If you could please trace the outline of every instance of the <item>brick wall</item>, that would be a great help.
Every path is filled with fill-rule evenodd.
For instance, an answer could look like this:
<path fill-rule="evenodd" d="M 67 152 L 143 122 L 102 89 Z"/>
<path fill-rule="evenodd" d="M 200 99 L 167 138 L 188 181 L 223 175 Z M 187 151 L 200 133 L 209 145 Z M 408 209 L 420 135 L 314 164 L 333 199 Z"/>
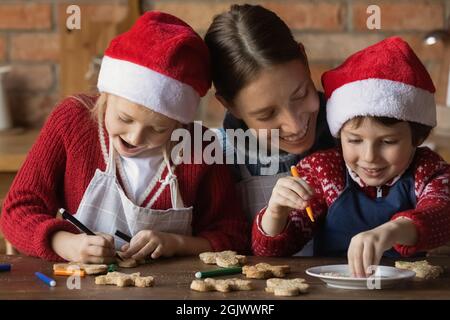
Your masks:
<path fill-rule="evenodd" d="M 158 1 L 142 0 L 144 10 L 155 9 L 165 11 L 178 16 L 193 26 L 203 36 L 214 15 L 227 10 L 232 3 L 259 3 L 276 12 L 292 29 L 296 38 L 304 44 L 309 57 L 313 80 L 320 89 L 320 75 L 326 70 L 335 66 L 352 53 L 391 35 L 399 35 L 408 41 L 427 67 L 438 87 L 438 95 L 443 96 L 443 89 L 438 82 L 444 51 L 441 43 L 432 47 L 423 45 L 422 40 L 425 33 L 433 29 L 448 27 L 450 12 L 450 0 L 399 0 L 395 1 L 379 0 L 317 0 L 243 1 L 205 0 L 162 0 Z M 3 0 L 0 4 L 0 63 L 12 63 L 15 69 L 7 78 L 7 86 L 14 117 L 17 123 L 28 125 L 40 125 L 59 97 L 58 93 L 58 61 L 60 54 L 58 38 L 57 11 L 55 6 L 63 1 L 15 1 Z M 212 126 L 220 125 L 223 114 L 223 110 L 211 94 L 204 99 L 199 117 Z M 381 30 L 370 30 L 366 29 L 367 8 L 371 3 L 381 7 Z M 96 4 L 103 1 L 73 1 L 70 3 L 85 2 Z"/>
<path fill-rule="evenodd" d="M 58 47 L 57 34 L 54 30 L 53 17 L 53 6 L 49 3 L 36 3 L 17 1 L 2 1 L 0 5 L 0 63 L 12 64 L 14 69 L 5 79 L 5 85 L 8 91 L 9 102 L 15 121 L 20 124 L 24 123 L 31 124 L 40 118 L 45 117 L 55 100 L 57 92 L 57 63 L 59 52 Z M 23 115 L 29 111 L 28 116 Z"/>

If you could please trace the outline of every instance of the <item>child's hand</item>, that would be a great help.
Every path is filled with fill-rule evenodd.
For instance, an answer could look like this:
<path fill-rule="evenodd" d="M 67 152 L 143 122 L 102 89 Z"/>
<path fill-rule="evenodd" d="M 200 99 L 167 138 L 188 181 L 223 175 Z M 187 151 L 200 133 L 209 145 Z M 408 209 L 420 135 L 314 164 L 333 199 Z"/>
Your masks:
<path fill-rule="evenodd" d="M 294 209 L 301 210 L 306 208 L 308 204 L 308 200 L 310 200 L 314 193 L 314 190 L 302 179 L 295 177 L 283 177 L 278 180 L 274 188 L 265 213 L 262 219 L 261 226 L 266 233 L 270 235 L 275 235 L 281 232 L 285 226 L 290 211 Z"/>
<path fill-rule="evenodd" d="M 125 258 L 132 258 L 136 260 L 140 260 L 150 256 L 154 259 L 161 257 L 161 256 L 168 257 L 175 255 L 180 246 L 180 242 L 175 234 L 168 233 L 149 230 L 141 230 L 132 238 L 130 244 L 126 244 L 121 248 L 123 252 L 122 257 Z"/>
<path fill-rule="evenodd" d="M 97 264 L 110 263 L 115 261 L 115 250 L 114 239 L 111 235 L 100 233 L 94 236 L 85 234 L 74 234 L 63 231 L 55 233 L 52 239 L 52 246 L 56 253 L 66 260 L 70 261 L 86 263 L 93 263 Z"/>
<path fill-rule="evenodd" d="M 378 265 L 384 252 L 392 247 L 395 243 L 393 236 L 393 230 L 388 222 L 378 227 L 368 231 L 359 233 L 353 237 L 350 243 L 347 254 L 348 258 L 349 269 L 352 275 L 358 277 L 365 277 L 370 275 L 369 266 Z"/>
<path fill-rule="evenodd" d="M 100 233 L 96 233 L 95 236 L 85 234 L 81 234 L 77 235 L 79 238 L 74 241 L 79 244 L 76 253 L 75 259 L 74 261 L 86 263 L 94 263 L 98 264 L 107 263 L 111 263 L 115 261 L 115 255 L 116 253 L 114 241 L 114 237 L 108 234 Z"/>
<path fill-rule="evenodd" d="M 367 269 L 372 265 L 378 265 L 385 251 L 390 249 L 396 244 L 406 245 L 408 246 L 415 245 L 418 237 L 416 228 L 413 222 L 409 218 L 400 217 L 392 220 L 366 232 L 362 232 L 353 237 L 350 243 L 347 255 L 348 257 L 349 268 L 353 276 L 362 277 L 370 275 Z"/>
<path fill-rule="evenodd" d="M 273 189 L 266 213 L 269 212 L 275 218 L 280 218 L 286 216 L 293 209 L 302 210 L 306 208 L 310 199 L 314 193 L 313 189 L 302 179 L 294 177 L 284 177 L 279 179 Z"/>

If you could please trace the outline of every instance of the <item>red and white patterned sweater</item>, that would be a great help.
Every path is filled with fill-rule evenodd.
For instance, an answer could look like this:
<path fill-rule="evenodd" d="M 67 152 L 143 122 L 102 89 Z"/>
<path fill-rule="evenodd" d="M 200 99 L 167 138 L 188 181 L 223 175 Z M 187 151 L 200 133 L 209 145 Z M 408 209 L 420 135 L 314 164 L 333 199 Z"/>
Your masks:
<path fill-rule="evenodd" d="M 63 207 L 75 214 L 85 191 L 97 168 L 104 171 L 106 164 L 99 139 L 99 126 L 92 118 L 90 111 L 77 100 L 68 98 L 59 105 L 50 116 L 15 179 L 4 202 L 0 220 L 0 226 L 6 238 L 22 253 L 48 260 L 62 260 L 51 248 L 50 239 L 54 233 L 61 230 L 79 234 L 79 230 L 67 221 L 55 219 L 57 208 Z M 242 252 L 249 251 L 249 229 L 239 201 L 229 201 L 238 197 L 235 188 L 235 182 L 227 165 L 187 164 L 180 164 L 175 169 L 180 189 L 185 205 L 194 207 L 192 226 L 194 236 L 206 238 L 210 243 L 213 250 L 218 251 L 231 249 Z M 151 208 L 164 210 L 172 207 L 169 187 L 162 188 L 161 182 L 168 173 L 165 167 L 160 178 L 142 205 L 143 207 L 156 192 L 161 192 Z M 83 96 L 93 103 L 96 98 Z M 106 134 L 106 144 L 110 143 Z"/>
<path fill-rule="evenodd" d="M 299 251 L 314 235 L 316 230 L 323 224 L 328 208 L 338 197 L 345 188 L 346 167 L 340 150 L 336 148 L 315 153 L 301 160 L 297 166 L 300 176 L 315 190 L 315 194 L 310 204 L 314 213 L 315 223 L 311 222 L 303 210 L 295 210 L 291 212 L 286 226 L 282 233 L 272 237 L 263 232 L 260 224 L 262 216 L 265 212 L 265 207 L 255 218 L 252 230 L 252 249 L 255 255 L 266 256 L 289 256 Z M 427 148 L 417 148 L 412 164 L 415 184 L 415 193 L 417 201 L 416 208 L 397 213 L 390 219 L 393 220 L 401 216 L 412 219 L 418 231 L 418 242 L 413 246 L 394 245 L 394 249 L 404 256 L 408 256 L 420 251 L 431 249 L 442 245 L 450 240 L 450 166 L 437 154 Z M 376 197 L 376 187 L 365 187 L 361 190 L 371 197 Z M 383 195 L 388 190 L 389 186 L 383 186 Z"/>

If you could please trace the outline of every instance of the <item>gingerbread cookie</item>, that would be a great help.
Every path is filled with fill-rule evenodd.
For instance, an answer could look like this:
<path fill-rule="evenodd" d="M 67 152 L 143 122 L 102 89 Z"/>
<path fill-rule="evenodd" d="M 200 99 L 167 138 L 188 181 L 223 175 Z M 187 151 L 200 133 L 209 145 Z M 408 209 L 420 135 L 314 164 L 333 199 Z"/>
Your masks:
<path fill-rule="evenodd" d="M 127 259 L 122 259 L 124 260 L 117 259 L 116 262 L 119 267 L 124 268 L 131 268 L 136 267 L 138 266 L 138 262 L 134 259 L 131 258 Z"/>
<path fill-rule="evenodd" d="M 434 266 L 429 264 L 425 259 L 421 261 L 412 262 L 402 261 L 395 261 L 395 267 L 397 268 L 411 270 L 415 272 L 417 278 L 426 279 L 433 279 L 438 278 L 441 273 L 443 273 L 443 268 L 439 266 Z"/>
<path fill-rule="evenodd" d="M 246 261 L 246 256 L 242 255 L 238 255 L 235 251 L 231 251 L 227 251 L 217 252 L 205 252 L 200 254 L 199 256 L 202 262 L 206 264 L 216 264 L 221 267 L 229 267 L 243 265 Z"/>
<path fill-rule="evenodd" d="M 274 293 L 275 296 L 295 296 L 301 294 L 299 293 L 304 293 L 308 292 L 309 286 L 305 281 L 306 280 L 301 278 L 287 279 L 271 278 L 266 281 L 266 289 L 265 287 L 266 292 Z"/>
<path fill-rule="evenodd" d="M 139 265 L 145 264 L 150 260 L 148 259 L 136 260 L 132 258 L 125 258 L 123 257 L 121 252 L 117 252 L 117 253 L 120 258 L 121 259 L 117 258 L 116 261 L 116 263 L 119 267 L 124 268 L 131 268 L 136 267 Z"/>
<path fill-rule="evenodd" d="M 251 281 L 247 280 L 244 280 L 236 278 L 226 279 L 222 279 L 218 280 L 210 278 L 207 278 L 203 280 L 193 280 L 190 286 L 191 290 L 193 290 L 202 292 L 213 291 L 226 292 L 235 291 L 252 290 Z"/>
<path fill-rule="evenodd" d="M 272 265 L 265 263 L 259 263 L 253 266 L 247 265 L 242 268 L 242 273 L 248 278 L 261 279 L 265 279 L 274 277 L 278 278 L 282 278 L 286 276 L 286 274 L 290 272 L 290 267 L 287 265 L 272 266 Z"/>
<path fill-rule="evenodd" d="M 140 276 L 140 272 L 129 274 L 118 272 L 110 272 L 105 275 L 95 277 L 95 283 L 99 285 L 115 285 L 121 287 L 131 286 L 140 287 L 149 287 L 153 286 L 154 282 L 154 278 L 151 276 Z"/>
<path fill-rule="evenodd" d="M 109 267 L 105 264 L 88 264 L 76 262 L 71 262 L 69 263 L 61 263 L 55 264 L 53 265 L 53 269 L 54 271 L 61 270 L 65 271 L 78 270 L 84 270 L 86 274 L 91 275 L 106 273 Z"/>

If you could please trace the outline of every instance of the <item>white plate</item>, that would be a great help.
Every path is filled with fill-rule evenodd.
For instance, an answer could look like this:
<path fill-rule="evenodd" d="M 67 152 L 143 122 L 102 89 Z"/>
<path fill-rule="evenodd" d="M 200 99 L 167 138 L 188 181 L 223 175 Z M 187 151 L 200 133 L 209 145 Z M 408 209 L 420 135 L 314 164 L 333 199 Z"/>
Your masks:
<path fill-rule="evenodd" d="M 366 278 L 358 278 L 349 276 L 350 273 L 347 265 L 341 264 L 343 265 L 329 265 L 313 267 L 306 270 L 306 274 L 320 279 L 325 282 L 329 286 L 334 288 L 349 289 L 383 289 L 395 286 L 404 281 L 415 277 L 415 272 L 407 270 L 386 266 L 378 266 L 373 276 Z"/>

